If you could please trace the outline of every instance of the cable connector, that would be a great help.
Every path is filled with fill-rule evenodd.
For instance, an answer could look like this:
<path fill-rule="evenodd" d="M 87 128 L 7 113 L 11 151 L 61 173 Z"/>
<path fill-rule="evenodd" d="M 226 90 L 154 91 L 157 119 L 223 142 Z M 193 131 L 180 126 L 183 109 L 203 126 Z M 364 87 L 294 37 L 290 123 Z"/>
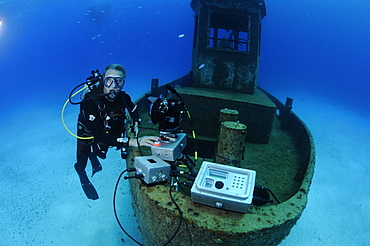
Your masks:
<path fill-rule="evenodd" d="M 269 202 L 269 203 L 273 203 L 273 200 L 270 199 L 270 194 L 273 196 L 277 203 L 281 203 L 277 198 L 273 192 L 269 189 L 261 185 L 255 185 L 253 195 L 253 199 L 252 203 L 255 205 L 260 206 L 264 205 Z"/>
<path fill-rule="evenodd" d="M 186 175 L 180 175 L 176 176 L 179 177 L 186 178 L 186 179 L 191 181 L 195 181 L 195 177 Z"/>
<path fill-rule="evenodd" d="M 182 184 L 185 186 L 191 188 L 193 185 L 194 184 L 186 182 Z"/>
<path fill-rule="evenodd" d="M 139 175 L 129 176 L 125 176 L 124 178 L 125 180 L 133 178 L 140 179 L 144 178 L 144 175 L 142 174 L 137 174 Z"/>
<path fill-rule="evenodd" d="M 268 202 L 273 203 L 273 200 L 267 199 L 261 198 L 263 197 L 253 196 L 253 200 L 256 202 L 257 201 L 259 201 L 263 203 L 267 203 Z"/>

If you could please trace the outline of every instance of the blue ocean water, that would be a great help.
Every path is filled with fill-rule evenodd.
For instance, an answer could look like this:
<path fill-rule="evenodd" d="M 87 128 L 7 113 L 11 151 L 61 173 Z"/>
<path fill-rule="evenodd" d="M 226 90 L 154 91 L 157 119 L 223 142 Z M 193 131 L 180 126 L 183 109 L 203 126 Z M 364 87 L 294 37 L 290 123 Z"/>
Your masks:
<path fill-rule="evenodd" d="M 193 12 L 190 7 L 190 0 L 82 0 L 78 1 L 16 0 L 0 0 L 0 82 L 3 88 L 0 106 L 0 114 L 1 171 L 2 201 L 7 200 L 10 206 L 0 205 L 0 226 L 0 245 L 107 245 L 100 233 L 110 231 L 109 238 L 119 241 L 122 236 L 114 221 L 107 221 L 111 213 L 110 201 L 103 200 L 98 205 L 86 202 L 82 195 L 78 201 L 68 196 L 69 188 L 81 191 L 73 169 L 75 140 L 65 132 L 60 122 L 60 111 L 71 89 L 89 76 L 91 70 L 100 69 L 111 63 L 120 63 L 127 68 L 127 81 L 124 89 L 135 99 L 150 89 L 151 78 L 159 78 L 162 84 L 169 82 L 189 72 L 191 68 L 191 53 L 193 34 Z M 369 134 L 368 122 L 370 102 L 370 4 L 368 0 L 274 0 L 267 0 L 267 14 L 262 23 L 262 40 L 259 85 L 284 100 L 286 96 L 298 97 L 294 104 L 307 120 L 317 142 L 318 154 L 318 164 L 330 165 L 322 160 L 337 160 L 336 167 L 343 165 L 344 173 L 349 167 L 343 163 L 353 163 L 352 154 L 357 150 L 356 160 L 350 168 L 356 174 L 356 183 L 364 183 L 360 173 L 367 177 L 369 169 L 364 158 L 367 138 Z M 112 173 L 109 177 L 93 180 L 101 192 L 105 186 L 104 181 L 113 185 L 118 171 L 106 163 L 103 176 Z M 332 119 L 340 123 L 339 129 L 343 135 L 328 139 L 322 129 L 329 130 L 333 128 Z M 78 109 L 69 106 L 66 116 L 67 124 L 74 126 Z M 339 245 L 325 240 L 326 233 L 317 232 L 316 245 Z M 46 185 L 54 185 L 40 196 L 26 193 L 31 189 L 43 189 Z M 104 15 L 93 14 L 93 7 L 109 6 Z M 315 185 L 328 179 L 320 168 Z M 52 223 L 46 218 L 60 218 L 47 230 L 41 223 Z M 60 232 L 74 235 L 73 239 L 59 238 Z M 289 242 L 284 245 L 307 245 L 302 237 L 300 243 Z M 370 207 L 368 203 L 359 208 L 360 214 Z M 346 135 L 359 137 L 348 142 Z M 298 227 L 297 232 L 305 231 L 305 227 Z M 312 213 L 323 213 L 315 207 Z M 319 200 L 312 191 L 313 201 Z M 327 229 L 331 225 L 317 224 Z M 112 154 L 110 161 L 119 158 Z M 10 212 L 9 207 L 20 207 Z M 360 203 L 366 198 L 358 198 Z M 333 232 L 332 237 L 339 236 Z M 66 194 L 61 197 L 55 194 Z"/>
<path fill-rule="evenodd" d="M 49 102 L 61 100 L 66 97 L 70 89 L 90 76 L 90 71 L 94 69 L 103 70 L 106 65 L 114 62 L 123 64 L 128 72 L 126 90 L 136 97 L 149 89 L 151 78 L 158 78 L 164 83 L 190 72 L 192 30 L 193 26 L 192 12 L 187 1 L 179 2 L 158 0 L 154 1 L 61 1 L 54 2 L 46 1 L 0 1 L 0 11 L 2 20 L 0 53 L 1 79 L 2 83 L 18 78 L 16 83 L 7 83 L 9 91 L 5 96 L 5 100 L 13 100 L 17 96 L 17 102 L 12 105 L 23 104 L 22 99 L 34 101 L 46 97 Z M 109 4 L 110 11 L 106 13 L 107 17 L 93 17 L 94 13 L 88 9 L 96 5 L 99 10 L 105 4 Z M 177 38 L 181 34 L 187 34 L 182 38 Z"/>
<path fill-rule="evenodd" d="M 0 1 L 0 16 L 2 23 L 0 30 L 0 52 L 1 82 L 8 85 L 3 100 L 11 100 L 14 107 L 23 105 L 22 99 L 34 101 L 44 98 L 57 101 L 65 97 L 71 87 L 85 79 L 92 69 L 103 69 L 105 65 L 114 62 L 122 63 L 128 70 L 127 89 L 135 98 L 148 89 L 151 78 L 159 78 L 162 83 L 168 82 L 188 72 L 191 68 L 191 46 L 193 31 L 193 13 L 187 0 L 177 1 L 158 0 L 146 1 L 57 1 Z M 369 91 L 370 63 L 370 31 L 369 4 L 366 0 L 299 1 L 289 0 L 285 1 L 267 1 L 267 15 L 263 21 L 263 33 L 259 84 L 268 90 L 281 89 L 303 90 L 349 106 L 355 110 L 367 112 L 370 101 L 367 95 Z M 96 19 L 90 16 L 89 7 L 103 4 L 108 3 L 111 8 L 106 18 Z M 180 34 L 186 35 L 179 39 Z"/>
<path fill-rule="evenodd" d="M 370 38 L 370 16 L 370 3 L 365 0 L 354 1 L 348 0 L 312 1 L 299 0 L 295 1 L 291 0 L 267 1 L 267 7 L 268 15 L 264 18 L 261 58 L 260 85 L 269 89 L 277 89 L 282 88 L 295 91 L 299 90 L 328 100 L 369 116 L 370 99 L 368 95 L 370 91 L 370 48 L 369 44 Z"/>

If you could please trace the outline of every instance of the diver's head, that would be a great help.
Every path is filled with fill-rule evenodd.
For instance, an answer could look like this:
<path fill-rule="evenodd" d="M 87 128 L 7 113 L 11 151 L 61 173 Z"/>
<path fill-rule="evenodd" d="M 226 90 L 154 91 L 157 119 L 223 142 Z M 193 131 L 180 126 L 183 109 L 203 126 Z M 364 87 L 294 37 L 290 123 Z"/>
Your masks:
<path fill-rule="evenodd" d="M 110 101 L 114 101 L 120 92 L 124 85 L 126 76 L 126 71 L 124 67 L 118 64 L 111 64 L 106 67 L 104 71 L 104 83 L 103 92 L 106 96 L 106 98 Z"/>

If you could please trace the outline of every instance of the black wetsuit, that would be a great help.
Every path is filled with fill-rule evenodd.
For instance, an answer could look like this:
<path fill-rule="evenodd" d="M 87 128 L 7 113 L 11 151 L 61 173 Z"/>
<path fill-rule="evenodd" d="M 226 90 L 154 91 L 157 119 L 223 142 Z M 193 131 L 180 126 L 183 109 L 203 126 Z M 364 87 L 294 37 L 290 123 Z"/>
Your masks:
<path fill-rule="evenodd" d="M 124 136 L 126 128 L 126 108 L 134 121 L 138 121 L 138 114 L 136 105 L 132 101 L 129 95 L 122 91 L 117 96 L 113 102 L 109 101 L 100 93 L 96 89 L 85 95 L 85 98 L 80 105 L 80 111 L 78 119 L 77 132 L 78 136 L 83 137 L 89 137 L 93 136 L 95 138 L 86 140 L 78 139 L 77 142 L 77 162 L 74 167 L 79 176 L 82 187 L 87 197 L 94 200 L 99 198 L 99 197 L 94 187 L 89 180 L 85 171 L 88 159 L 89 159 L 92 165 L 92 176 L 97 172 L 103 170 L 97 157 L 105 159 L 109 146 L 114 146 L 121 148 L 122 144 L 117 142 L 117 138 L 120 138 Z"/>

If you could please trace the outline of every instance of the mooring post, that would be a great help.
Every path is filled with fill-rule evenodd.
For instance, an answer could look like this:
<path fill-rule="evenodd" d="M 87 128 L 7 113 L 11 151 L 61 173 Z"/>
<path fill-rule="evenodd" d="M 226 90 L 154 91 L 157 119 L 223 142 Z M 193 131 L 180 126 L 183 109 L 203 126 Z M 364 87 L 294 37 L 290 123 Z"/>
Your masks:
<path fill-rule="evenodd" d="M 218 139 L 220 134 L 221 124 L 226 121 L 237 122 L 239 117 L 239 112 L 236 110 L 225 108 L 220 110 L 218 126 L 217 131 L 217 137 L 215 145 L 215 150 L 214 160 L 216 160 L 217 153 Z"/>
<path fill-rule="evenodd" d="M 155 78 L 153 78 L 151 82 L 151 95 L 155 97 L 158 97 L 159 95 L 159 89 L 158 91 L 159 83 L 159 79 Z"/>
<path fill-rule="evenodd" d="M 284 130 L 288 129 L 289 128 L 290 120 L 292 112 L 291 113 L 293 101 L 293 99 L 288 97 L 286 99 L 285 105 L 281 113 L 281 123 L 280 128 Z"/>
<path fill-rule="evenodd" d="M 219 136 L 220 132 L 221 124 L 226 121 L 238 122 L 239 112 L 236 110 L 225 108 L 220 110 L 219 119 L 218 129 L 217 136 Z"/>
<path fill-rule="evenodd" d="M 220 110 L 219 123 L 221 124 L 222 122 L 229 121 L 234 121 L 234 122 L 238 121 L 239 113 L 237 110 L 229 109 L 225 108 Z"/>
<path fill-rule="evenodd" d="M 244 124 L 237 122 L 226 121 L 221 124 L 220 134 L 219 136 L 216 154 L 215 162 L 221 164 L 226 164 L 238 167 L 240 167 L 240 162 L 242 159 L 243 155 L 245 138 L 247 130 L 247 128 Z"/>

